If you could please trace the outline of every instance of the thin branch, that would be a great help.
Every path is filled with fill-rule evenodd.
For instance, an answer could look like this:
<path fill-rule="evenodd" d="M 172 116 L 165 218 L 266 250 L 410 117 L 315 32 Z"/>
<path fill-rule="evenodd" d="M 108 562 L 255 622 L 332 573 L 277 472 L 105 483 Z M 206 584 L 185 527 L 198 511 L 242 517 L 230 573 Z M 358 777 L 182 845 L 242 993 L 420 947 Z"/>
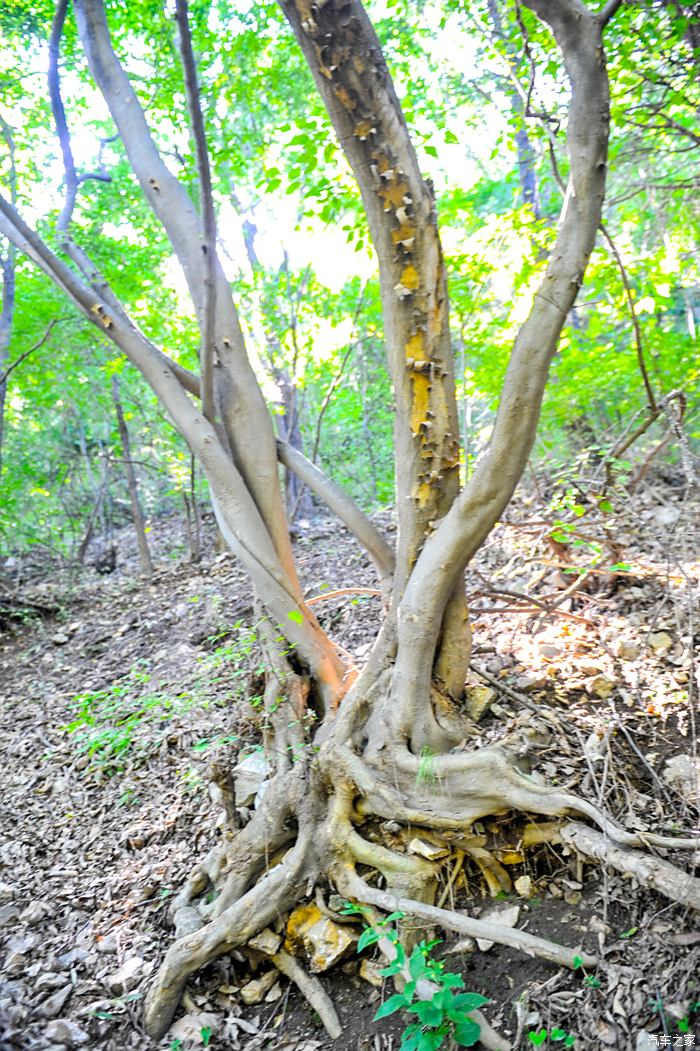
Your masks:
<path fill-rule="evenodd" d="M 387 541 L 350 496 L 346 493 L 297 450 L 288 444 L 278 440 L 277 444 L 278 458 L 283 465 L 294 472 L 344 523 L 371 557 L 383 583 L 387 584 L 393 575 L 395 562 L 394 553 Z"/>
<path fill-rule="evenodd" d="M 638 365 L 645 389 L 648 404 L 652 412 L 656 411 L 657 404 L 648 373 L 645 360 L 641 328 L 635 307 L 628 275 L 622 259 L 616 245 L 602 220 L 598 225 L 613 255 L 619 270 L 624 289 L 631 321 L 634 329 L 636 349 Z"/>
<path fill-rule="evenodd" d="M 203 239 L 202 250 L 204 254 L 204 283 L 201 356 L 201 378 L 203 413 L 208 420 L 214 421 L 214 394 L 213 371 L 215 348 L 216 290 L 216 219 L 213 200 L 211 174 L 196 66 L 188 17 L 188 0 L 176 0 L 176 19 L 179 31 L 179 40 L 191 126 L 195 147 L 200 194 Z"/>
<path fill-rule="evenodd" d="M 6 370 L 0 374 L 0 385 L 5 383 L 12 372 L 31 354 L 45 344 L 49 337 L 55 325 L 60 322 L 70 320 L 66 317 L 59 317 L 52 320 L 49 324 L 42 338 L 26 351 L 20 355 L 20 357 L 10 364 Z"/>
<path fill-rule="evenodd" d="M 76 201 L 78 181 L 70 140 L 70 136 L 60 90 L 59 69 L 58 69 L 60 42 L 68 6 L 68 0 L 58 0 L 50 34 L 49 47 L 48 85 L 52 111 L 63 158 L 64 176 L 66 192 L 64 205 L 57 222 L 57 230 L 65 237 L 71 220 Z"/>
<path fill-rule="evenodd" d="M 608 0 L 608 1 L 598 15 L 597 20 L 602 30 L 603 29 L 623 4 L 624 0 Z"/>

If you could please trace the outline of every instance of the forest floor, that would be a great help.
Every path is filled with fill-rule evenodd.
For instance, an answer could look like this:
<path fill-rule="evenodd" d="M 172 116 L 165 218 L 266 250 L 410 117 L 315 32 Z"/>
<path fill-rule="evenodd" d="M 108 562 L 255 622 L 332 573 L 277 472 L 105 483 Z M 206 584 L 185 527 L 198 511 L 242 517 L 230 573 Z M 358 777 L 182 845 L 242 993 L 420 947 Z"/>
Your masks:
<path fill-rule="evenodd" d="M 371 1019 L 391 989 L 355 951 L 323 977 L 346 1031 L 332 1042 L 287 979 L 272 974 L 257 954 L 233 952 L 192 979 L 169 1037 L 156 1046 L 144 1035 L 140 1022 L 142 998 L 173 934 L 165 916 L 169 899 L 196 860 L 220 834 L 219 812 L 207 789 L 210 761 L 259 748 L 261 673 L 248 583 L 232 556 L 215 554 L 208 533 L 202 562 L 187 562 L 179 520 L 154 521 L 151 540 L 158 570 L 148 582 L 138 576 L 135 547 L 128 528 L 118 533 L 118 570 L 108 577 L 39 559 L 6 561 L 0 593 L 50 611 L 6 620 L 0 642 L 0 790 L 0 1050 L 82 1048 L 116 1051 L 200 1047 L 294 1051 L 398 1051 L 405 1018 Z M 490 703 L 476 744 L 491 742 L 541 707 L 555 733 L 538 754 L 533 774 L 606 806 L 627 828 L 668 832 L 699 830 L 697 673 L 691 664 L 698 641 L 698 501 L 673 474 L 658 472 L 610 514 L 575 497 L 554 511 L 542 494 L 521 495 L 468 572 L 474 629 L 473 683 Z M 473 990 L 492 999 L 486 1017 L 518 1047 L 563 1047 L 568 1033 L 577 1047 L 646 1051 L 657 1046 L 700 1046 L 700 919 L 689 910 L 552 844 L 520 852 L 516 823 L 508 816 L 493 823 L 512 846 L 501 857 L 513 880 L 514 893 L 490 900 L 478 870 L 445 862 L 444 877 L 455 907 L 596 953 L 602 961 L 597 974 L 565 970 L 507 949 L 448 936 L 433 952 Z M 380 621 L 381 601 L 374 595 L 331 592 L 376 586 L 372 570 L 346 530 L 327 517 L 300 523 L 296 548 L 308 596 L 326 595 L 314 608 L 332 637 L 362 664 Z M 679 851 L 662 853 L 689 872 L 700 859 Z M 376 520 L 391 533 L 391 514 L 381 513 Z"/>

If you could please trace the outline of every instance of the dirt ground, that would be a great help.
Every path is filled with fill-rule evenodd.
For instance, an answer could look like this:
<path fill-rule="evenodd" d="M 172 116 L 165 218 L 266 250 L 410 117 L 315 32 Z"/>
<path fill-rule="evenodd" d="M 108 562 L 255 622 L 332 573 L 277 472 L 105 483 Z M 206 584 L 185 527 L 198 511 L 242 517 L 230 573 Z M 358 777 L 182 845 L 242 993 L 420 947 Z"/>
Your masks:
<path fill-rule="evenodd" d="M 127 528 L 117 535 L 118 569 L 106 577 L 41 558 L 5 560 L 0 596 L 14 600 L 0 639 L 0 738 L 2 749 L 0 827 L 0 1049 L 52 1051 L 70 1047 L 112 1050 L 199 1047 L 296 1051 L 398 1051 L 405 1017 L 372 1022 L 377 1007 L 394 990 L 360 976 L 360 963 L 374 952 L 352 953 L 324 978 L 346 1030 L 332 1042 L 286 978 L 276 979 L 260 1004 L 248 1008 L 239 992 L 267 968 L 237 951 L 192 979 L 173 1031 L 157 1046 L 140 1029 L 141 1000 L 172 936 L 166 906 L 196 858 L 220 835 L 220 814 L 207 789 L 211 759 L 237 756 L 259 746 L 261 674 L 249 585 L 232 556 L 214 554 L 210 527 L 201 564 L 187 562 L 179 520 L 154 521 L 150 536 L 158 570 L 149 582 L 138 578 L 135 544 Z M 467 575 L 474 626 L 473 684 L 495 690 L 475 744 L 490 743 L 541 706 L 552 730 L 531 773 L 605 805 L 627 828 L 677 834 L 700 830 L 697 735 L 698 500 L 671 474 L 658 474 L 612 515 L 586 505 L 584 514 L 546 510 L 547 492 L 521 497 Z M 487 1020 L 520 1047 L 563 1047 L 570 1033 L 577 1048 L 635 1050 L 700 1044 L 700 922 L 697 915 L 603 866 L 589 865 L 559 845 L 518 850 L 519 824 L 509 815 L 495 822 L 504 841 L 512 843 L 507 863 L 516 891 L 492 901 L 477 869 L 443 866 L 455 906 L 475 916 L 495 911 L 530 932 L 596 953 L 602 961 L 596 974 L 565 970 L 499 946 L 484 947 L 449 935 L 433 952 L 464 977 L 465 989 L 488 996 Z M 336 589 L 376 587 L 372 570 L 348 533 L 329 517 L 300 522 L 296 547 L 308 596 L 329 596 L 315 607 L 326 629 L 362 664 L 380 620 L 380 599 L 368 593 L 330 595 Z M 700 876 L 700 852 L 655 852 Z M 391 514 L 376 517 L 391 535 Z"/>

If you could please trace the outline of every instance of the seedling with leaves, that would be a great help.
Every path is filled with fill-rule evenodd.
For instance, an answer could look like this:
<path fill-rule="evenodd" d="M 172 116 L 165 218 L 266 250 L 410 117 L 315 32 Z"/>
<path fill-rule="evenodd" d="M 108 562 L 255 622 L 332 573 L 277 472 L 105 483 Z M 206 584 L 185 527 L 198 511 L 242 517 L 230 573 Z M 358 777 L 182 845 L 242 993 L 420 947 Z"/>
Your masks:
<path fill-rule="evenodd" d="M 556 1042 L 562 1042 L 563 1047 L 574 1047 L 576 1036 L 556 1027 L 549 1031 L 543 1028 L 536 1032 L 532 1031 L 528 1033 L 528 1039 L 533 1046 L 543 1046 L 546 1042 L 549 1047 L 549 1041 Z"/>
<path fill-rule="evenodd" d="M 449 1037 L 458 1047 L 470 1047 L 478 1042 L 480 1034 L 480 1026 L 469 1014 L 490 1001 L 479 994 L 460 991 L 465 983 L 459 975 L 445 971 L 443 962 L 434 959 L 431 953 L 440 940 L 418 942 L 407 957 L 397 930 L 392 924 L 403 919 L 403 913 L 394 912 L 375 924 L 366 927 L 358 942 L 358 952 L 384 939 L 391 941 L 395 955 L 391 963 L 379 972 L 384 977 L 403 976 L 409 978 L 402 991 L 392 996 L 383 1003 L 375 1015 L 375 1021 L 400 1011 L 416 1016 L 418 1020 L 407 1025 L 402 1034 L 399 1051 L 438 1051 Z M 351 905 L 345 908 L 346 913 L 363 913 L 362 909 Z M 430 999 L 425 999 L 425 991 L 433 989 Z"/>

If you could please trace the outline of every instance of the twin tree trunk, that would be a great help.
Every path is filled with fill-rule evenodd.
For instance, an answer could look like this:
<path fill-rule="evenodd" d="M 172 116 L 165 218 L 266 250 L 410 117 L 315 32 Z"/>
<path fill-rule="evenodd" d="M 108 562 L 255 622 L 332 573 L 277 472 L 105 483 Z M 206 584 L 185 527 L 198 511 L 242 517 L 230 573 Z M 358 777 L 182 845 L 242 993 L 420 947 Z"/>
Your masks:
<path fill-rule="evenodd" d="M 313 886 L 330 880 L 341 893 L 376 908 L 399 909 L 432 924 L 511 944 L 571 967 L 573 952 L 519 931 L 505 931 L 433 906 L 438 869 L 433 864 L 362 836 L 363 823 L 380 818 L 464 837 L 459 842 L 492 881 L 499 866 L 468 838 L 473 821 L 511 808 L 549 816 L 575 811 L 627 847 L 637 840 L 589 803 L 530 780 L 515 765 L 523 740 L 505 740 L 498 748 L 450 751 L 470 733 L 459 706 L 469 661 L 469 637 L 463 571 L 504 510 L 523 471 L 533 443 L 547 373 L 562 327 L 576 297 L 596 236 L 604 193 L 608 128 L 608 92 L 601 33 L 619 0 L 594 16 L 580 0 L 523 0 L 554 32 L 572 86 L 568 123 L 569 185 L 549 265 L 513 347 L 490 444 L 467 485 L 460 493 L 458 427 L 446 279 L 432 189 L 423 179 L 381 49 L 360 0 L 280 0 L 360 188 L 379 267 L 385 341 L 396 404 L 395 443 L 398 540 L 395 551 L 349 497 L 291 447 L 275 440 L 273 425 L 249 360 L 231 291 L 216 254 L 211 184 L 185 0 L 176 0 L 179 36 L 200 179 L 201 215 L 159 154 L 136 95 L 112 47 L 102 0 L 74 0 L 78 27 L 94 81 L 104 96 L 141 189 L 164 230 L 183 269 L 202 334 L 200 380 L 172 360 L 136 327 L 84 251 L 66 242 L 71 267 L 28 227 L 11 203 L 0 198 L 0 232 L 36 263 L 127 356 L 153 388 L 207 476 L 220 530 L 249 573 L 266 616 L 261 641 L 267 657 L 266 741 L 273 774 L 261 804 L 243 830 L 232 820 L 222 843 L 196 867 L 171 908 L 178 934 L 151 989 L 146 1008 L 147 1031 L 158 1037 L 167 1030 L 189 974 L 275 921 Z M 386 621 L 360 677 L 320 627 L 298 581 L 285 514 L 277 460 L 296 473 L 346 523 L 374 561 L 386 600 Z M 333 1036 L 340 1030 L 337 1017 L 320 983 L 280 949 L 271 961 L 301 987 Z M 374 888 L 362 877 L 365 865 L 380 870 L 385 889 Z M 493 1047 L 508 1047 L 483 1024 L 481 1039 Z M 420 774 L 427 755 L 431 760 L 428 786 Z M 268 858 L 285 849 L 282 862 L 269 869 Z"/>

